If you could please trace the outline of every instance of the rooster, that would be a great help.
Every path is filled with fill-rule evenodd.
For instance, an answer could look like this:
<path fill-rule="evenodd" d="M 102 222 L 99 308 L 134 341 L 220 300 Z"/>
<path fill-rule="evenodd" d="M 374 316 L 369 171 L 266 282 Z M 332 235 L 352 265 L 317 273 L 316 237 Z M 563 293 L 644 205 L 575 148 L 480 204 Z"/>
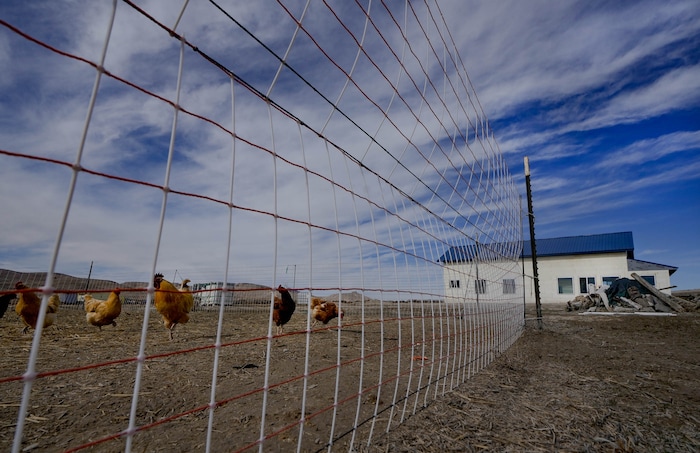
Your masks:
<path fill-rule="evenodd" d="M 9 293 L 1 296 L 0 297 L 0 317 L 1 319 L 4 315 L 11 301 L 17 299 L 17 295 L 13 293 Z"/>
<path fill-rule="evenodd" d="M 169 331 L 169 339 L 173 340 L 173 330 L 178 323 L 185 323 L 190 319 L 188 314 L 192 309 L 194 305 L 194 298 L 187 288 L 187 283 L 190 280 L 183 280 L 180 288 L 178 288 L 170 282 L 164 279 L 162 274 L 155 274 L 154 279 L 154 285 L 156 289 L 154 296 L 154 304 L 156 309 L 161 315 L 165 326 Z"/>
<path fill-rule="evenodd" d="M 19 292 L 18 299 L 15 310 L 26 326 L 20 331 L 24 334 L 28 332 L 30 327 L 35 329 L 38 320 L 41 306 L 41 298 L 32 292 Z M 60 301 L 58 294 L 53 294 L 49 299 L 44 320 L 43 328 L 45 328 L 54 324 Z M 18 290 L 25 290 L 29 288 L 20 281 L 16 283 L 15 288 Z"/>
<path fill-rule="evenodd" d="M 277 289 L 281 296 L 281 298 L 277 297 L 274 298 L 273 320 L 277 327 L 277 334 L 279 335 L 283 333 L 283 327 L 291 318 L 296 308 L 296 304 L 287 289 L 280 285 Z"/>
<path fill-rule="evenodd" d="M 319 298 L 311 298 L 311 316 L 313 320 L 312 327 L 320 321 L 325 325 L 331 320 L 337 317 L 344 318 L 344 311 L 338 309 L 337 305 L 332 302 L 327 302 Z"/>
<path fill-rule="evenodd" d="M 90 294 L 84 295 L 84 305 L 86 313 L 86 319 L 89 324 L 96 326 L 101 330 L 101 327 L 110 324 L 116 327 L 116 318 L 120 315 L 122 307 L 120 297 L 120 291 L 117 287 L 109 296 L 107 300 L 95 299 Z"/>

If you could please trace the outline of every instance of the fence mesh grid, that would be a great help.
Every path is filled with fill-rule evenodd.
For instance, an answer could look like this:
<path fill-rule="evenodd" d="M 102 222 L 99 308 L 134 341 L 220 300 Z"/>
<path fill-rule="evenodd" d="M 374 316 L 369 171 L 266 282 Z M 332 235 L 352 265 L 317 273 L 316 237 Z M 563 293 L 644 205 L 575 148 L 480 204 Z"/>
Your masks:
<path fill-rule="evenodd" d="M 3 419 L 16 420 L 15 429 L 0 434 L 1 448 L 76 451 L 177 449 L 210 451 L 364 449 L 377 437 L 475 374 L 518 339 L 523 325 L 520 199 L 438 2 L 215 2 L 133 2 L 127 1 L 5 6 L 0 37 L 6 48 L 8 105 L 23 99 L 1 131 L 2 199 L 13 215 L 5 218 L 0 292 L 27 300 L 35 293 L 42 301 L 29 334 L 20 335 L 12 301 L 4 320 L 3 345 L 8 361 L 0 376 Z M 179 323 L 170 340 L 155 304 L 155 273 L 176 284 L 187 278 L 194 303 L 188 323 Z M 94 327 L 85 322 L 84 294 L 105 300 L 116 289 L 123 308 L 115 326 Z M 297 305 L 291 320 L 279 331 L 272 318 L 278 285 L 287 288 Z M 324 324 L 313 320 L 311 307 L 314 298 L 343 314 Z M 53 294 L 61 300 L 54 325 L 44 327 Z M 44 427 L 64 423 L 58 434 Z"/>

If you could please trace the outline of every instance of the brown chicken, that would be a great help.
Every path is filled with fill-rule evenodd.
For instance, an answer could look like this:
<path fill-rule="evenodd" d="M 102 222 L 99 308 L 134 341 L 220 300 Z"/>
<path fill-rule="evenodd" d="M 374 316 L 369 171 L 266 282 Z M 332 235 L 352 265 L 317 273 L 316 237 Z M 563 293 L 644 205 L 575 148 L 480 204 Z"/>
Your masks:
<path fill-rule="evenodd" d="M 16 313 L 20 316 L 25 325 L 22 331 L 23 334 L 28 332 L 30 328 L 36 328 L 41 306 L 41 298 L 32 292 L 19 292 L 18 299 L 15 309 Z M 44 320 L 43 327 L 45 328 L 54 324 L 56 320 L 56 316 L 60 302 L 58 294 L 53 294 L 49 299 Z M 20 281 L 15 284 L 15 289 L 20 290 L 25 290 L 29 288 Z"/>
<path fill-rule="evenodd" d="M 320 321 L 325 325 L 331 320 L 337 317 L 344 318 L 344 311 L 338 309 L 337 305 L 333 302 L 327 302 L 319 298 L 311 298 L 311 316 L 313 320 L 312 327 Z"/>
<path fill-rule="evenodd" d="M 280 285 L 277 289 L 281 296 L 281 298 L 275 296 L 274 300 L 273 321 L 277 327 L 277 334 L 279 335 L 283 333 L 283 327 L 291 318 L 296 308 L 296 304 L 289 293 L 287 289 Z"/>
<path fill-rule="evenodd" d="M 155 274 L 154 279 L 154 285 L 156 289 L 154 296 L 154 304 L 156 309 L 161 315 L 165 326 L 169 331 L 169 339 L 173 340 L 173 330 L 178 323 L 186 323 L 189 319 L 189 313 L 192 309 L 194 305 L 194 298 L 187 288 L 186 284 L 188 280 L 182 282 L 181 289 L 164 279 L 162 274 Z"/>
<path fill-rule="evenodd" d="M 88 294 L 84 296 L 84 305 L 86 313 L 86 319 L 89 324 L 96 326 L 101 330 L 101 327 L 110 324 L 116 327 L 116 318 L 120 315 L 122 307 L 120 296 L 120 291 L 118 288 L 109 294 L 108 300 L 97 299 Z"/>

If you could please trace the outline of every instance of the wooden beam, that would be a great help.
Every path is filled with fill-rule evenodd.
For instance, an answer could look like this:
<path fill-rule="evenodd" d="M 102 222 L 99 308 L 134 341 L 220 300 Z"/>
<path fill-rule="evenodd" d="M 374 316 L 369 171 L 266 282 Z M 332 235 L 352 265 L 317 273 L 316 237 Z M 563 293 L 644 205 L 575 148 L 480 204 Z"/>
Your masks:
<path fill-rule="evenodd" d="M 678 312 L 685 312 L 685 309 L 676 301 L 674 296 L 666 294 L 660 291 L 644 279 L 635 273 L 631 273 L 631 276 L 637 281 L 645 288 L 655 296 L 671 307 Z"/>
<path fill-rule="evenodd" d="M 639 304 L 638 304 L 630 299 L 625 297 L 620 296 L 620 299 L 630 305 L 634 308 L 638 310 L 639 310 L 643 307 Z"/>
<path fill-rule="evenodd" d="M 596 292 L 601 298 L 608 312 L 612 312 L 613 311 L 610 306 L 608 297 L 604 290 L 601 286 Z"/>

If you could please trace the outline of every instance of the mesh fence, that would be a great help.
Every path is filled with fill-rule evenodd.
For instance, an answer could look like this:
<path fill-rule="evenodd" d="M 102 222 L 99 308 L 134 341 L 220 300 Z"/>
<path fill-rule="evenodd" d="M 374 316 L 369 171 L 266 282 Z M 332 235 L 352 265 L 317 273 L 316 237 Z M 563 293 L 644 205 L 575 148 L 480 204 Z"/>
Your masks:
<path fill-rule="evenodd" d="M 479 371 L 515 341 L 523 328 L 523 277 L 518 259 L 522 246 L 519 196 L 449 29 L 446 14 L 437 2 L 146 2 L 116 1 L 85 4 L 9 5 L 0 20 L 8 70 L 5 120 L 0 148 L 2 200 L 11 215 L 4 218 L 0 289 L 10 304 L 3 320 L 3 347 L 8 360 L 0 376 L 3 418 L 17 421 L 0 435 L 1 448 L 17 452 L 29 447 L 49 451 L 166 450 L 199 451 L 371 449 L 372 440 Z M 87 323 L 87 300 L 118 298 L 122 312 L 100 329 Z M 289 321 L 278 329 L 275 309 L 286 290 L 297 305 Z M 171 309 L 189 313 L 172 322 L 157 301 L 167 293 Z M 23 309 L 35 312 L 27 334 L 21 335 Z M 170 293 L 153 281 L 158 272 L 179 291 Z M 179 303 L 182 294 L 191 296 L 192 307 Z M 61 301 L 53 314 L 52 294 Z"/>

